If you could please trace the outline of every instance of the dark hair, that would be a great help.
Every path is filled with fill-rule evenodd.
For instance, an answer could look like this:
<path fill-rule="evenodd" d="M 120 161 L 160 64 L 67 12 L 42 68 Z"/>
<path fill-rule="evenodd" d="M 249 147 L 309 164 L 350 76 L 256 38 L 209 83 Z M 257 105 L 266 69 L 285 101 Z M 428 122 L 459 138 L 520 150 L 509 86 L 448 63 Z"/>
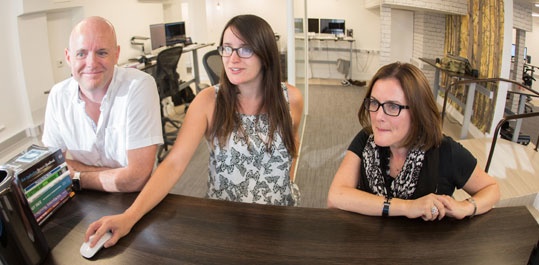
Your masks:
<path fill-rule="evenodd" d="M 297 152 L 294 137 L 292 121 L 289 105 L 284 96 L 281 84 L 281 75 L 280 56 L 274 32 L 269 24 L 263 19 L 254 15 L 240 15 L 232 18 L 225 26 L 222 32 L 219 46 L 223 44 L 224 33 L 229 27 L 235 35 L 253 49 L 254 53 L 259 59 L 261 63 L 262 78 L 263 100 L 260 109 L 264 108 L 267 110 L 269 122 L 269 137 L 267 145 L 268 149 L 273 141 L 273 136 L 276 130 L 279 132 L 288 151 L 292 156 L 296 156 Z M 224 143 L 234 129 L 238 128 L 243 135 L 247 137 L 239 125 L 241 123 L 236 113 L 239 107 L 239 102 L 237 98 L 238 91 L 236 85 L 232 84 L 227 76 L 225 71 L 221 71 L 220 86 L 217 96 L 212 125 L 209 132 L 209 136 L 214 139 L 217 138 L 220 144 Z"/>
<path fill-rule="evenodd" d="M 432 91 L 428 81 L 422 72 L 414 65 L 407 63 L 396 62 L 384 66 L 379 69 L 370 82 L 366 97 L 370 97 L 374 85 L 378 80 L 385 79 L 396 79 L 400 84 L 405 96 L 411 117 L 411 123 L 410 130 L 404 141 L 404 146 L 408 148 L 417 148 L 425 151 L 440 144 L 443 137 L 441 119 Z M 372 133 L 372 129 L 369 112 L 365 107 L 363 102 L 358 113 L 359 123 L 370 133 Z"/>

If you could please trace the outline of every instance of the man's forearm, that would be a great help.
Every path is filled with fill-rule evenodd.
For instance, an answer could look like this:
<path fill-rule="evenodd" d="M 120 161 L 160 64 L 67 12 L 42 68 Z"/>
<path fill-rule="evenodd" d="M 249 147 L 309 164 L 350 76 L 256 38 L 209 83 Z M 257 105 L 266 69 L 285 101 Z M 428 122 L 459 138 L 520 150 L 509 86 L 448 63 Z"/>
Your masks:
<path fill-rule="evenodd" d="M 71 178 L 76 172 L 80 172 L 80 178 L 79 182 L 82 189 L 87 189 L 104 191 L 109 192 L 127 192 L 140 191 L 149 177 L 151 170 L 147 172 L 139 171 L 133 174 L 129 173 L 129 169 L 125 167 L 123 168 L 113 168 L 89 166 L 74 160 L 66 160 L 70 169 Z"/>
<path fill-rule="evenodd" d="M 105 167 L 101 167 L 91 166 L 87 165 L 75 160 L 70 159 L 66 159 L 66 161 L 69 167 L 70 171 L 74 171 L 70 173 L 72 173 L 75 171 L 82 172 L 86 172 L 103 171 L 112 169 L 113 168 Z"/>

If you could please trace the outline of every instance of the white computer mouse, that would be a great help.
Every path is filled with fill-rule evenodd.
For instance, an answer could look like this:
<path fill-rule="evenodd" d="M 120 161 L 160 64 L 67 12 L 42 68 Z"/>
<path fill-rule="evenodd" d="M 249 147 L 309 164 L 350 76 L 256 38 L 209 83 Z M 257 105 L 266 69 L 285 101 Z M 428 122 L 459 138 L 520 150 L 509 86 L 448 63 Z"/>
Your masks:
<path fill-rule="evenodd" d="M 86 258 L 90 258 L 94 256 L 103 246 L 105 242 L 109 240 L 112 236 L 112 232 L 107 232 L 102 236 L 94 247 L 90 247 L 90 243 L 95 235 L 90 236 L 90 237 L 89 241 L 83 243 L 80 249 L 80 252 L 82 256 Z"/>

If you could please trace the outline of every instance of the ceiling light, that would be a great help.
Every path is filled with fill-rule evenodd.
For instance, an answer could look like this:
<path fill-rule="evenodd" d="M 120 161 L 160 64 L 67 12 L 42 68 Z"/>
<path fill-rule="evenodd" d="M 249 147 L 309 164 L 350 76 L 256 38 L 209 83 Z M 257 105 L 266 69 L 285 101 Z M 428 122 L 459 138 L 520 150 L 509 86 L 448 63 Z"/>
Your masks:
<path fill-rule="evenodd" d="M 539 13 L 537 13 L 533 12 L 532 15 L 532 17 L 539 17 Z"/>

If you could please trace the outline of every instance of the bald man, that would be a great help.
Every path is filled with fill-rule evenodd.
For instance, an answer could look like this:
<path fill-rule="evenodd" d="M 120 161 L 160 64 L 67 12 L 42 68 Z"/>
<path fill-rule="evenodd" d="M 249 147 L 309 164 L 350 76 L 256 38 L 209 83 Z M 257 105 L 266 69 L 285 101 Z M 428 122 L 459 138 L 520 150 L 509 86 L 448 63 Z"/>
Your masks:
<path fill-rule="evenodd" d="M 120 49 L 117 43 L 114 27 L 109 21 L 100 17 L 89 17 L 77 24 L 72 31 L 69 40 L 69 48 L 65 50 L 65 58 L 71 69 L 72 77 L 57 84 L 51 89 L 47 103 L 42 141 L 44 145 L 61 148 L 66 155 L 74 189 L 88 189 L 112 192 L 128 192 L 139 191 L 147 181 L 153 169 L 158 145 L 163 143 L 161 124 L 159 97 L 154 79 L 149 75 L 136 69 L 117 67 Z"/>

